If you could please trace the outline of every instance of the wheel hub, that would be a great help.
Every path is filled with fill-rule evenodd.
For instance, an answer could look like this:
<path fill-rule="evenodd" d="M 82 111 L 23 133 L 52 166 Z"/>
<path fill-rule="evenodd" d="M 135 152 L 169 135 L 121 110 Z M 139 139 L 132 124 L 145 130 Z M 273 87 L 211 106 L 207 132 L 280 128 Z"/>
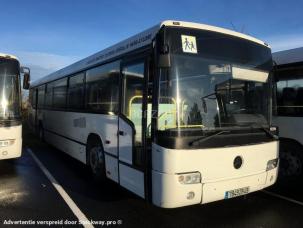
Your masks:
<path fill-rule="evenodd" d="M 101 153 L 101 148 L 99 147 L 93 147 L 90 152 L 90 159 L 91 167 L 94 173 L 96 173 L 98 168 L 99 164 L 103 162 L 103 161 L 100 155 Z"/>

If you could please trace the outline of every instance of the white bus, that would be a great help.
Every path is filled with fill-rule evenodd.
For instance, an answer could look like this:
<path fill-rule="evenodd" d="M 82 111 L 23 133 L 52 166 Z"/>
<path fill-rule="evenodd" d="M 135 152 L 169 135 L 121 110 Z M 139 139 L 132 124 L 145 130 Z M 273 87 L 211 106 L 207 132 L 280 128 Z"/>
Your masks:
<path fill-rule="evenodd" d="M 276 88 L 276 94 L 277 105 L 275 114 L 273 120 L 275 125 L 279 126 L 280 138 L 281 136 L 280 153 L 281 158 L 280 169 L 281 177 L 287 180 L 291 177 L 297 178 L 303 175 L 303 133 L 302 135 L 303 127 L 303 47 L 274 53 L 273 58 L 277 65 L 275 70 Z"/>
<path fill-rule="evenodd" d="M 107 177 L 130 191 L 160 207 L 172 208 L 195 204 L 203 204 L 242 195 L 262 189 L 275 183 L 277 176 L 278 154 L 278 142 L 275 128 L 271 126 L 271 80 L 272 60 L 271 51 L 266 43 L 249 36 L 225 29 L 201 24 L 176 21 L 165 21 L 117 44 L 36 81 L 31 86 L 30 92 L 32 108 L 30 122 L 41 138 L 78 160 L 89 166 L 95 176 L 101 179 Z"/>
<path fill-rule="evenodd" d="M 5 159 L 16 158 L 21 156 L 22 146 L 22 130 L 21 107 L 21 100 L 20 73 L 23 71 L 27 71 L 24 75 L 24 88 L 28 89 L 29 73 L 29 68 L 20 67 L 18 59 L 14 56 L 0 53 L 0 160 Z"/>

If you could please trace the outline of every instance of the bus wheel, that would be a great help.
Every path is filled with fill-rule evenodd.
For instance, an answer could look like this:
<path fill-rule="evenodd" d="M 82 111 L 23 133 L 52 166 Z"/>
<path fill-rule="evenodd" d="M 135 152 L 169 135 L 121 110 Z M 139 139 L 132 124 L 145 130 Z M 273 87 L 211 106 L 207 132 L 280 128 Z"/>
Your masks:
<path fill-rule="evenodd" d="M 44 130 L 42 125 L 40 125 L 39 128 L 39 137 L 40 141 L 42 141 L 43 143 L 44 139 Z"/>
<path fill-rule="evenodd" d="M 93 145 L 89 146 L 89 151 L 88 149 L 89 155 L 89 166 L 94 178 L 96 181 L 100 182 L 104 181 L 106 177 L 105 172 L 105 163 L 104 152 L 101 143 L 97 142 L 99 143 L 94 143 Z"/>
<path fill-rule="evenodd" d="M 284 179 L 292 177 L 297 177 L 303 175 L 303 150 L 297 144 L 293 143 L 281 142 L 280 151 L 280 174 L 282 179 Z"/>

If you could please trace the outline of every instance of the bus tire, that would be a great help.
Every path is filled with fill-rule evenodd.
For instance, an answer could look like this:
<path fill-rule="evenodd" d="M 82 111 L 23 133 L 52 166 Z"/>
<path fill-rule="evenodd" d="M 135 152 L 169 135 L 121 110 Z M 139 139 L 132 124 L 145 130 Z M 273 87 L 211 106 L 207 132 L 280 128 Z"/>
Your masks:
<path fill-rule="evenodd" d="M 106 178 L 105 169 L 105 161 L 104 152 L 101 141 L 99 140 L 93 139 L 95 140 L 89 140 L 87 151 L 88 153 L 88 164 L 91 172 L 93 176 L 95 181 L 99 182 L 103 182 Z"/>
<path fill-rule="evenodd" d="M 44 129 L 41 123 L 39 126 L 38 137 L 39 135 L 39 140 L 43 142 L 44 142 Z"/>
<path fill-rule="evenodd" d="M 285 141 L 281 141 L 280 144 L 280 151 L 279 155 L 280 159 L 279 171 L 281 181 L 282 180 L 286 180 L 290 178 L 297 178 L 295 177 L 303 176 L 303 148 L 298 143 Z"/>

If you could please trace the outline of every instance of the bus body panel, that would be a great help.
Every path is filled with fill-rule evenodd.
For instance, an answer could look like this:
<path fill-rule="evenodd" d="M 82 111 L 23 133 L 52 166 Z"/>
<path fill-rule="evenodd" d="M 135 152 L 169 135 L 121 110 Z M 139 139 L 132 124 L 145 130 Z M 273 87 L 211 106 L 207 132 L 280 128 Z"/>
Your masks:
<path fill-rule="evenodd" d="M 85 164 L 86 162 L 86 151 L 85 153 L 86 147 L 80 144 L 67 139 L 51 132 L 47 131 L 45 131 L 44 134 L 45 139 L 47 139 L 46 142 L 50 143 L 50 144 L 66 153 L 72 157 L 80 161 Z"/>
<path fill-rule="evenodd" d="M 47 110 L 39 110 L 39 122 L 43 125 L 44 133 L 44 137 L 47 142 L 66 153 L 72 157 L 86 164 L 86 145 L 89 134 L 95 134 L 99 136 L 102 141 L 105 153 L 105 162 L 106 176 L 110 179 L 116 182 L 120 181 L 120 185 L 128 189 L 138 195 L 144 198 L 144 173 L 140 171 L 122 164 L 118 164 L 118 146 L 117 142 L 118 122 L 118 116 L 98 114 L 85 113 L 67 112 Z M 120 161 L 125 161 L 123 154 L 129 151 L 122 146 L 121 151 L 122 155 Z M 132 164 L 132 158 L 130 157 L 129 163 Z"/>
<path fill-rule="evenodd" d="M 153 201 L 156 205 L 169 208 L 183 206 L 196 203 L 207 203 L 223 199 L 225 198 L 225 193 L 231 190 L 248 187 L 250 192 L 257 191 L 275 183 L 277 176 L 277 168 L 269 171 L 266 171 L 268 161 L 278 158 L 278 141 L 253 145 L 206 149 L 182 150 L 165 149 L 153 143 L 152 157 L 153 171 L 152 169 L 153 191 Z M 186 173 L 193 173 L 198 171 L 201 175 L 201 183 L 191 184 L 183 184 L 179 183 L 178 178 L 179 174 Z M 239 169 L 235 169 L 233 163 L 236 156 L 242 157 L 243 163 Z M 194 199 L 187 200 L 187 195 L 190 191 L 194 192 Z M 270 178 L 266 177 L 270 174 Z"/>
<path fill-rule="evenodd" d="M 303 128 L 303 122 L 301 121 L 302 117 L 297 117 L 277 116 L 273 116 L 273 124 L 279 127 L 279 136 L 282 138 L 294 139 L 302 145 L 303 145 L 303 134 L 301 133 Z"/>
<path fill-rule="evenodd" d="M 46 110 L 38 111 L 39 115 L 39 121 L 43 126 L 46 141 L 47 141 L 59 149 L 62 150 L 78 160 L 86 164 L 86 145 L 89 134 L 95 134 L 99 136 L 102 142 L 105 152 L 114 156 L 117 156 L 117 140 L 118 118 L 117 116 L 100 114 L 70 112 Z"/>
<path fill-rule="evenodd" d="M 105 155 L 105 161 L 106 177 L 118 183 L 119 181 L 119 175 L 118 170 L 119 172 L 118 165 L 118 159 L 110 155 L 106 154 Z"/>
<path fill-rule="evenodd" d="M 266 171 L 267 161 L 278 158 L 278 147 L 279 143 L 276 141 L 273 142 L 258 144 L 242 146 L 227 147 L 203 149 L 191 149 L 181 150 L 167 149 L 154 144 L 153 145 L 152 158 L 153 170 L 164 173 L 172 174 L 176 173 L 197 172 L 195 171 L 201 172 L 203 183 L 223 180 L 227 178 L 236 178 L 251 175 Z M 238 156 L 242 157 L 243 163 L 239 169 L 235 169 L 233 165 L 234 159 Z"/>
<path fill-rule="evenodd" d="M 202 183 L 185 185 L 178 183 L 178 176 L 174 174 L 167 174 L 159 172 L 152 170 L 152 200 L 153 204 L 163 208 L 173 208 L 186 206 L 194 204 L 200 204 L 202 197 Z M 187 194 L 190 192 L 194 192 L 195 196 L 193 200 L 187 200 Z"/>
<path fill-rule="evenodd" d="M 124 187 L 137 195 L 143 198 L 145 197 L 144 180 L 144 174 L 143 172 L 133 168 L 129 166 L 122 163 L 119 163 L 119 169 L 120 185 Z"/>
<path fill-rule="evenodd" d="M 11 145 L 0 147 L 0 160 L 3 159 L 17 158 L 21 156 L 22 146 L 22 125 L 18 125 L 20 126 L 5 127 L 1 127 L 0 130 L 0 139 L 1 141 L 10 140 L 14 140 L 14 141 Z"/>
<path fill-rule="evenodd" d="M 152 188 L 153 204 L 165 208 L 173 208 L 186 206 L 196 204 L 204 204 L 220 200 L 226 199 L 226 192 L 231 190 L 244 188 L 249 187 L 249 192 L 254 192 L 265 188 L 275 183 L 277 178 L 278 168 L 276 168 L 269 171 L 253 175 L 247 176 L 240 178 L 234 178 L 221 181 L 205 183 L 189 184 L 188 185 L 180 184 L 178 181 L 178 175 L 161 173 L 156 171 L 152 171 L 152 181 L 153 183 Z M 194 199 L 188 199 L 188 195 L 190 192 L 194 192 Z"/>

